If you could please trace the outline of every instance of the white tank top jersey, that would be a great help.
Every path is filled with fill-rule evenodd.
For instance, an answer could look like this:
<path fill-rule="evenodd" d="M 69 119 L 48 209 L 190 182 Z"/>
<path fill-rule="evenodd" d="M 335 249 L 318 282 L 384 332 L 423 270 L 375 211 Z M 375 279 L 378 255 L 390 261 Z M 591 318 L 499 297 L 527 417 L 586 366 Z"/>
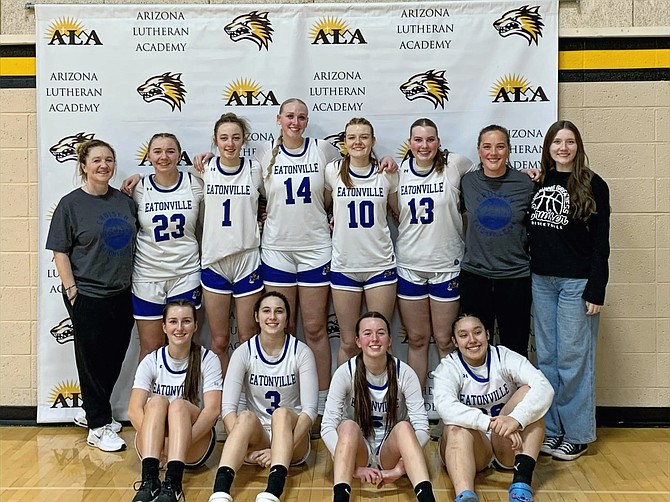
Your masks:
<path fill-rule="evenodd" d="M 334 223 L 332 241 L 333 248 L 331 266 L 331 270 L 337 272 L 363 272 L 388 269 L 395 266 L 393 243 L 387 221 L 387 204 L 389 195 L 396 192 L 398 187 L 398 174 L 378 173 L 376 166 L 371 165 L 364 168 L 349 167 L 349 171 L 354 187 L 348 189 L 338 174 L 342 160 L 337 160 L 326 165 L 326 190 L 332 191 Z"/>
<path fill-rule="evenodd" d="M 488 351 L 486 361 L 482 366 L 473 367 L 466 363 L 460 352 L 456 350 L 444 358 L 433 373 L 434 379 L 433 395 L 437 410 L 444 423 L 487 432 L 489 426 L 490 418 L 499 415 L 504 405 L 521 386 L 527 385 L 531 388 L 523 399 L 509 415 L 517 420 L 522 428 L 542 418 L 550 407 L 554 393 L 551 385 L 540 371 L 536 368 L 523 356 L 503 346 L 491 346 Z"/>
<path fill-rule="evenodd" d="M 326 141 L 305 138 L 303 147 L 298 150 L 288 150 L 283 145 L 279 147 L 277 156 L 269 174 L 268 169 L 272 156 L 272 144 L 267 144 L 257 149 L 256 158 L 261 166 L 264 186 L 264 193 L 267 199 L 267 214 L 262 237 L 262 248 L 284 251 L 300 251 L 326 248 L 330 247 L 330 234 L 324 204 L 324 177 L 325 167 L 328 162 L 340 157 L 339 151 Z"/>
<path fill-rule="evenodd" d="M 261 182 L 260 165 L 251 159 L 241 158 L 238 169 L 231 169 L 221 165 L 219 156 L 210 160 L 203 173 L 205 205 L 202 245 L 202 264 L 204 268 L 224 258 L 241 252 L 258 249 L 260 242 L 260 232 L 258 226 L 258 204 Z"/>
<path fill-rule="evenodd" d="M 464 252 L 464 236 L 462 218 L 459 207 L 460 201 L 460 179 L 466 173 L 477 168 L 467 157 L 449 152 L 447 162 L 440 174 L 432 167 L 427 170 L 420 169 L 411 157 L 403 161 L 400 167 L 400 179 L 398 191 L 398 200 L 400 212 L 400 220 L 396 244 L 397 264 L 401 267 L 424 272 L 459 272 Z"/>
<path fill-rule="evenodd" d="M 145 356 L 138 366 L 132 388 L 147 390 L 152 395 L 158 395 L 166 397 L 170 402 L 183 397 L 186 374 L 188 367 L 188 358 L 180 360 L 174 359 L 169 355 L 168 347 L 164 346 Z M 221 391 L 223 382 L 221 366 L 218 357 L 211 351 L 201 346 L 200 408 L 203 404 L 202 394 L 215 390 Z"/>
<path fill-rule="evenodd" d="M 298 413 L 306 413 L 313 422 L 317 415 L 318 383 L 315 358 L 308 346 L 291 335 L 286 335 L 284 346 L 278 357 L 271 357 L 262 348 L 258 334 L 237 348 L 231 356 L 224 383 L 222 410 L 222 418 L 232 412 L 236 412 L 241 392 L 245 391 L 247 409 L 257 416 L 265 428 L 270 427 L 272 414 L 276 408 L 282 407 L 291 409 Z"/>
<path fill-rule="evenodd" d="M 354 419 L 354 378 L 356 366 L 356 356 L 338 367 L 333 375 L 322 420 L 322 439 L 333 456 L 334 455 L 338 437 L 337 428 L 344 419 Z M 429 438 L 429 430 L 427 414 L 420 384 L 417 376 L 413 369 L 399 359 L 394 358 L 398 384 L 397 421 L 408 420 L 411 424 L 422 447 L 426 444 Z M 387 404 L 385 400 L 388 387 L 387 374 L 385 370 L 381 375 L 374 375 L 368 372 L 366 376 L 371 399 L 374 436 L 367 439 L 376 449 L 390 432 L 386 427 Z"/>
<path fill-rule="evenodd" d="M 144 177 L 135 188 L 133 198 L 138 207 L 138 217 L 140 229 L 137 235 L 133 274 L 133 282 L 150 282 L 167 280 L 200 271 L 199 246 L 196 236 L 196 230 L 203 193 L 199 180 L 192 178 L 189 173 L 180 172 L 177 184 L 172 187 L 163 187 L 156 184 L 154 174 Z"/>

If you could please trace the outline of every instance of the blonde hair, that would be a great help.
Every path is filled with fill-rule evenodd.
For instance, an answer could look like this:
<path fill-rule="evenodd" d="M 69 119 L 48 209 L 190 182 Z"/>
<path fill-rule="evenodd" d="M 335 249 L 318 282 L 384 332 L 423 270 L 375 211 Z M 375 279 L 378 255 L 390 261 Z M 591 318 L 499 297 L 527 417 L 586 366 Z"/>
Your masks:
<path fill-rule="evenodd" d="M 276 161 L 280 146 L 283 144 L 283 136 L 280 132 L 275 145 L 272 150 L 272 156 L 265 175 L 266 178 L 270 176 L 273 167 Z M 307 104 L 302 100 L 298 98 L 290 98 L 281 103 L 278 115 L 281 115 L 284 109 L 285 105 L 293 103 L 299 103 L 303 105 L 308 110 Z"/>

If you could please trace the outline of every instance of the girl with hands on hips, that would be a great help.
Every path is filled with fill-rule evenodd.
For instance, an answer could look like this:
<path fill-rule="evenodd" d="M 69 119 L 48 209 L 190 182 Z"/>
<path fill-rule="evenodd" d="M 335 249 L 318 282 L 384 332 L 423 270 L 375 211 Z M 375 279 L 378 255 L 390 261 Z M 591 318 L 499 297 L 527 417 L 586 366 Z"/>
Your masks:
<path fill-rule="evenodd" d="M 351 482 L 354 477 L 381 488 L 407 473 L 419 502 L 431 502 L 435 500 L 424 457 L 423 448 L 428 440 L 428 422 L 418 378 L 410 367 L 390 354 L 390 327 L 386 318 L 377 312 L 368 312 L 361 316 L 355 327 L 356 343 L 361 352 L 338 367 L 333 377 L 323 418 L 321 431 L 323 440 L 333 457 L 334 486 L 333 491 L 333 502 L 349 502 L 351 493 Z"/>

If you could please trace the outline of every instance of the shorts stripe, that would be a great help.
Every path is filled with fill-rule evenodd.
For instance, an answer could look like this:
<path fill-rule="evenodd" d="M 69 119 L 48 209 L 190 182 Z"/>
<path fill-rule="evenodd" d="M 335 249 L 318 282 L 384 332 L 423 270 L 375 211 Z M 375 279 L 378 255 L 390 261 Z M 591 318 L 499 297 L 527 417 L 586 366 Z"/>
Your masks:
<path fill-rule="evenodd" d="M 235 297 L 241 297 L 253 294 L 261 291 L 264 286 L 262 269 L 260 266 L 257 270 L 237 281 L 233 285 L 224 277 L 209 268 L 203 269 L 201 273 L 201 282 L 204 289 L 220 294 L 231 294 Z"/>
<path fill-rule="evenodd" d="M 184 299 L 193 302 L 197 310 L 202 306 L 202 290 L 199 285 L 197 288 L 172 296 L 168 297 L 164 303 L 158 303 L 150 302 L 132 294 L 133 316 L 135 320 L 157 320 L 162 319 L 163 311 L 166 304 L 171 301 L 179 299 Z"/>
<path fill-rule="evenodd" d="M 395 284 L 398 279 L 395 269 L 388 269 L 369 278 L 363 281 L 354 279 L 345 273 L 337 272 L 331 272 L 331 285 L 332 289 L 358 292 L 380 286 Z M 356 273 L 358 276 L 360 273 Z"/>

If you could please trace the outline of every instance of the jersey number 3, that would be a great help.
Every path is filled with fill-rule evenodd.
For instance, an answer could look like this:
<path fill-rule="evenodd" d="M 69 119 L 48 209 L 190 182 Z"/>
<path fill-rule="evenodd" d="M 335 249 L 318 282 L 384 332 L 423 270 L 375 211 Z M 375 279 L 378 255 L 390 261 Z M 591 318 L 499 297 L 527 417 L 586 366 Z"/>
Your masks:
<path fill-rule="evenodd" d="M 280 403 L 281 397 L 280 393 L 277 391 L 267 391 L 264 397 L 270 401 L 269 406 L 271 407 L 266 408 L 266 412 L 271 415 L 274 411 L 276 409 L 280 407 Z"/>

